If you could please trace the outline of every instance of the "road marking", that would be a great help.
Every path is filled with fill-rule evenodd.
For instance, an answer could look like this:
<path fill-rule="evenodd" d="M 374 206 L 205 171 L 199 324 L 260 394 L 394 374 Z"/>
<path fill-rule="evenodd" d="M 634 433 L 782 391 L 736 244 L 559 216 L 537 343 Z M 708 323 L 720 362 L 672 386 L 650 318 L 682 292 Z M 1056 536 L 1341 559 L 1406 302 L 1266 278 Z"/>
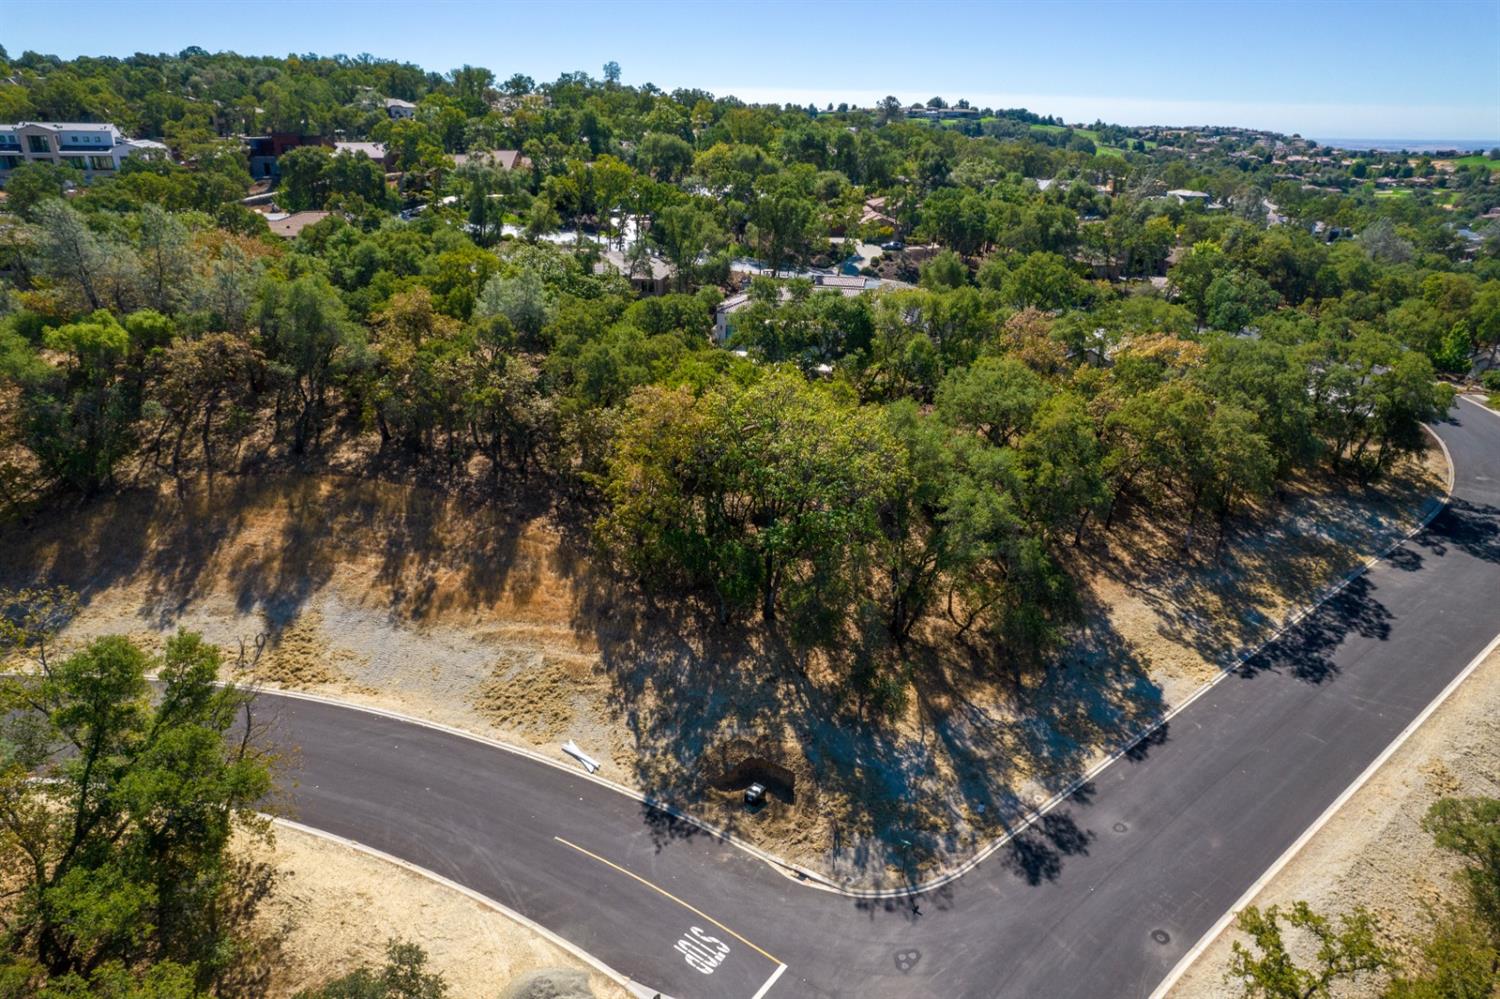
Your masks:
<path fill-rule="evenodd" d="M 275 816 L 266 816 L 274 823 L 323 840 L 329 841 L 396 866 L 456 892 L 508 918 L 585 963 L 604 976 L 620 985 L 634 996 L 642 994 L 640 986 L 584 949 L 517 911 L 480 892 L 414 863 L 354 840 L 292 820 Z"/>
<path fill-rule="evenodd" d="M 1005 833 L 983 846 L 970 859 L 927 881 L 890 889 L 857 889 L 839 883 L 823 873 L 785 859 L 676 806 L 606 777 L 588 773 L 532 749 L 402 712 L 312 692 L 260 686 L 251 689 L 270 696 L 322 704 L 411 724 L 508 752 L 616 792 L 694 826 L 760 860 L 806 887 L 856 899 L 906 898 L 958 881 L 1131 751 L 1133 748 L 1281 637 L 1405 543 L 1420 535 L 1450 502 L 1457 471 L 1446 443 L 1425 423 L 1422 428 L 1439 444 L 1448 466 L 1443 496 L 1412 529 L 1331 585 L 1327 585 L 1257 646 L 1241 651 L 1213 677 L 1151 725 L 1125 739 L 1114 752 L 1099 761 L 1050 798 L 1022 814 Z M 1456 397 L 1498 417 L 1499 413 L 1465 394 Z"/>
<path fill-rule="evenodd" d="M 605 865 L 633 879 L 692 912 L 737 939 L 775 964 L 784 966 L 784 963 L 743 936 L 699 909 L 663 888 L 625 868 L 601 856 L 558 836 L 553 836 L 556 841 Z"/>
<path fill-rule="evenodd" d="M 1240 911 L 1279 873 L 1312 838 L 1375 774 L 1478 667 L 1489 655 L 1500 648 L 1500 634 L 1497 634 L 1488 644 L 1369 765 L 1246 891 L 1179 961 L 1151 994 L 1149 999 L 1163 999 L 1193 963 L 1229 925 Z"/>
<path fill-rule="evenodd" d="M 1468 402 L 1482 410 L 1500 418 L 1500 412 L 1488 406 L 1485 402 L 1471 394 L 1463 394 L 1458 396 L 1458 399 Z"/>
<path fill-rule="evenodd" d="M 778 966 L 768 979 L 754 995 L 751 999 L 763 999 L 787 969 L 786 964 L 778 964 Z"/>
<path fill-rule="evenodd" d="M 674 948 L 683 956 L 686 963 L 701 974 L 712 975 L 732 950 L 718 938 L 708 935 L 699 926 L 692 926 L 686 935 L 678 940 Z"/>

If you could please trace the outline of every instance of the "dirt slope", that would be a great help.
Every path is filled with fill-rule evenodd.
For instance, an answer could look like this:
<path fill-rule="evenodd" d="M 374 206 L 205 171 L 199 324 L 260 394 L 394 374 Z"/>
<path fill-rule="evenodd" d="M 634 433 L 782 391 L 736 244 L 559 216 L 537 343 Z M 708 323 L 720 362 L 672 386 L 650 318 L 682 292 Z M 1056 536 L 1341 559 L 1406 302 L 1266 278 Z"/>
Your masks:
<path fill-rule="evenodd" d="M 560 743 L 572 737 L 604 764 L 603 775 L 677 801 L 779 853 L 844 878 L 868 883 L 953 862 L 996 834 L 1002 819 L 1054 789 L 1202 682 L 1231 649 L 1259 640 L 1294 606 L 1411 527 L 1439 488 L 1441 457 L 1434 452 L 1371 492 L 1328 481 L 1296 482 L 1278 504 L 1234 526 L 1220 554 L 1201 544 L 1185 559 L 1178 538 L 1135 521 L 1075 553 L 1075 569 L 1087 581 L 1088 625 L 1057 667 L 1016 690 L 1008 677 L 976 674 L 968 661 L 937 642 L 913 654 L 925 681 L 903 717 L 887 728 L 858 725 L 823 657 L 801 657 L 777 639 L 715 628 L 675 601 L 644 606 L 590 573 L 586 529 L 564 530 L 549 518 L 445 496 L 414 486 L 331 475 L 220 479 L 212 490 L 135 492 L 48 514 L 0 534 L 0 585 L 46 580 L 78 588 L 86 605 L 66 636 L 71 642 L 120 631 L 152 643 L 179 626 L 198 630 L 227 650 L 235 677 L 320 691 L 421 716 L 528 745 L 563 760 Z M 750 758 L 784 778 L 785 794 L 752 818 L 736 804 Z"/>

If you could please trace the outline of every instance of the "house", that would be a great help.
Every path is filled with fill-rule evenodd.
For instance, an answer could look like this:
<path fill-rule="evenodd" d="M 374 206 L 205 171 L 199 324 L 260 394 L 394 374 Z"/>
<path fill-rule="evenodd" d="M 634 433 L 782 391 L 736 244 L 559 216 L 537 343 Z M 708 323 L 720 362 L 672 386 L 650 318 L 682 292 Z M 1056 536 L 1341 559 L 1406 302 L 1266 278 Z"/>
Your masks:
<path fill-rule="evenodd" d="M 631 273 L 630 264 L 621 250 L 611 248 L 604 251 L 595 266 L 595 273 L 605 273 L 614 272 L 627 276 L 634 290 L 639 293 L 653 295 L 666 294 L 670 287 L 672 268 L 664 261 L 652 254 L 649 259 L 649 273 Z"/>
<path fill-rule="evenodd" d="M 468 163 L 484 164 L 497 167 L 508 172 L 514 170 L 530 170 L 532 165 L 531 161 L 518 150 L 478 150 L 465 153 L 455 154 L 451 157 L 457 167 L 461 167 Z"/>
<path fill-rule="evenodd" d="M 85 183 L 99 176 L 113 176 L 130 156 L 168 157 L 168 148 L 158 141 L 127 139 L 115 125 L 91 123 L 45 123 L 23 122 L 0 126 L 0 186 L 4 183 L 10 172 L 24 163 L 39 162 L 75 169 Z"/>
<path fill-rule="evenodd" d="M 263 135 L 243 137 L 252 178 L 256 180 L 280 177 L 279 159 L 286 151 L 301 146 L 334 145 L 322 136 L 280 132 Z"/>
<path fill-rule="evenodd" d="M 335 155 L 342 154 L 356 155 L 362 153 L 372 160 L 380 163 L 388 172 L 393 168 L 395 161 L 395 154 L 386 147 L 383 143 L 370 141 L 366 142 L 357 142 L 335 141 L 334 146 Z"/>
<path fill-rule="evenodd" d="M 750 296 L 746 291 L 725 298 L 715 309 L 715 326 L 713 336 L 715 343 L 724 343 L 732 332 L 731 325 L 731 316 L 745 307 L 750 303 Z"/>
<path fill-rule="evenodd" d="M 296 238 L 302 230 L 329 217 L 331 213 L 327 211 L 302 211 L 291 213 L 267 213 L 265 216 L 272 234 L 288 239 Z"/>
<path fill-rule="evenodd" d="M 977 120 L 980 116 L 980 109 L 965 107 L 930 107 L 920 104 L 913 104 L 904 112 L 908 118 L 920 118 L 928 120 Z"/>
<path fill-rule="evenodd" d="M 411 102 L 395 98 L 386 98 L 383 103 L 389 118 L 393 120 L 411 118 L 415 116 L 417 105 Z"/>
<path fill-rule="evenodd" d="M 883 197 L 872 197 L 865 200 L 860 220 L 861 226 L 875 223 L 896 228 L 896 222 L 886 211 L 887 198 Z"/>
<path fill-rule="evenodd" d="M 1187 189 L 1173 189 L 1166 192 L 1168 197 L 1176 200 L 1179 205 L 1196 204 L 1207 208 L 1212 196 L 1206 192 Z"/>
<path fill-rule="evenodd" d="M 814 292 L 838 293 L 846 297 L 855 297 L 867 291 L 881 287 L 885 282 L 878 278 L 855 275 L 813 274 Z M 721 301 L 715 309 L 714 342 L 723 344 L 733 332 L 733 316 L 749 305 L 751 300 L 748 292 L 740 292 Z M 791 298 L 791 289 L 783 284 L 778 291 L 780 300 L 785 301 Z"/>

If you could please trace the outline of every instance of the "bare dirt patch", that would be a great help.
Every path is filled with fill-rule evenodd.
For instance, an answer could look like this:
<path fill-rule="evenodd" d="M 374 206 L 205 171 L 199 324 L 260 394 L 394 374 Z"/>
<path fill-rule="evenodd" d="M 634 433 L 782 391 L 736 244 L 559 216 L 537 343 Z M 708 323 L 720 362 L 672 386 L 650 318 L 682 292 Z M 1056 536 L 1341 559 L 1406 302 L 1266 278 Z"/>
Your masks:
<path fill-rule="evenodd" d="M 279 827 L 272 848 L 261 847 L 280 874 L 277 890 L 264 917 L 270 927 L 284 931 L 281 963 L 271 978 L 270 999 L 279 999 L 322 984 L 361 965 L 382 965 L 386 941 L 395 938 L 413 941 L 427 950 L 431 970 L 443 973 L 454 999 L 493 999 L 511 985 L 542 973 L 561 978 L 582 977 L 598 999 L 626 999 L 626 990 L 526 926 L 445 886 L 391 863 L 293 828 Z"/>
<path fill-rule="evenodd" d="M 1460 897 L 1452 875 L 1459 868 L 1453 855 L 1437 850 L 1419 824 L 1431 804 L 1443 796 L 1500 796 L 1500 651 L 1493 652 L 1427 721 L 1256 896 L 1252 904 L 1262 907 L 1305 899 L 1316 911 L 1331 915 L 1363 904 L 1378 916 L 1387 935 L 1408 953 L 1427 928 L 1429 912 Z M 1241 992 L 1224 981 L 1234 940 L 1245 938 L 1232 928 L 1214 940 L 1168 995 L 1174 999 L 1231 999 Z M 1377 981 L 1335 992 L 1348 998 L 1379 995 Z"/>
<path fill-rule="evenodd" d="M 111 631 L 154 639 L 182 625 L 225 648 L 230 673 L 405 712 L 527 746 L 571 764 L 559 745 L 571 738 L 603 763 L 602 775 L 676 803 L 791 860 L 859 884 L 891 883 L 964 859 L 1034 801 L 1043 800 L 1211 675 L 1229 651 L 1265 638 L 1287 611 L 1412 527 L 1438 488 L 1440 456 L 1432 455 L 1369 492 L 1324 479 L 1294 483 L 1279 501 L 1232 525 L 1221 552 L 1201 543 L 1184 559 L 1180 536 L 1131 520 L 1075 554 L 1088 606 L 1087 624 L 1053 668 L 1023 681 L 976 671 L 972 658 L 936 630 L 908 654 L 924 680 L 903 714 L 888 725 L 864 725 L 843 689 L 840 651 L 803 654 L 772 634 L 720 628 L 680 601 L 644 602 L 591 573 L 586 541 L 545 514 L 401 484 L 327 474 L 228 478 L 207 489 L 137 491 L 46 514 L 0 532 L 0 585 L 42 581 L 71 585 L 86 601 L 66 637 L 73 642 Z M 1068 854 L 1086 846 L 1085 833 L 1053 823 L 1031 833 L 1019 861 L 1027 878 L 1055 876 Z M 794 776 L 795 791 L 748 811 L 730 774 L 758 759 Z M 682 835 L 680 824 L 662 821 L 660 836 Z"/>

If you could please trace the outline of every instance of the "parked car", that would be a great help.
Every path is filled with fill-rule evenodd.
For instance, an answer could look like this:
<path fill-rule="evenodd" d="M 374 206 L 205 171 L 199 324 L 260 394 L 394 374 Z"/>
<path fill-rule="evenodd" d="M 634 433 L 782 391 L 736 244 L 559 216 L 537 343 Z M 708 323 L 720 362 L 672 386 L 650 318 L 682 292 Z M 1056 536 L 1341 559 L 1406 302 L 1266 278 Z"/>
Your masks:
<path fill-rule="evenodd" d="M 745 791 L 744 800 L 747 805 L 757 805 L 764 802 L 767 789 L 762 783 L 756 782 L 748 786 Z"/>
<path fill-rule="evenodd" d="M 897 240 L 892 240 L 880 245 L 881 250 L 891 252 L 900 251 L 904 250 L 905 246 L 904 242 Z"/>

